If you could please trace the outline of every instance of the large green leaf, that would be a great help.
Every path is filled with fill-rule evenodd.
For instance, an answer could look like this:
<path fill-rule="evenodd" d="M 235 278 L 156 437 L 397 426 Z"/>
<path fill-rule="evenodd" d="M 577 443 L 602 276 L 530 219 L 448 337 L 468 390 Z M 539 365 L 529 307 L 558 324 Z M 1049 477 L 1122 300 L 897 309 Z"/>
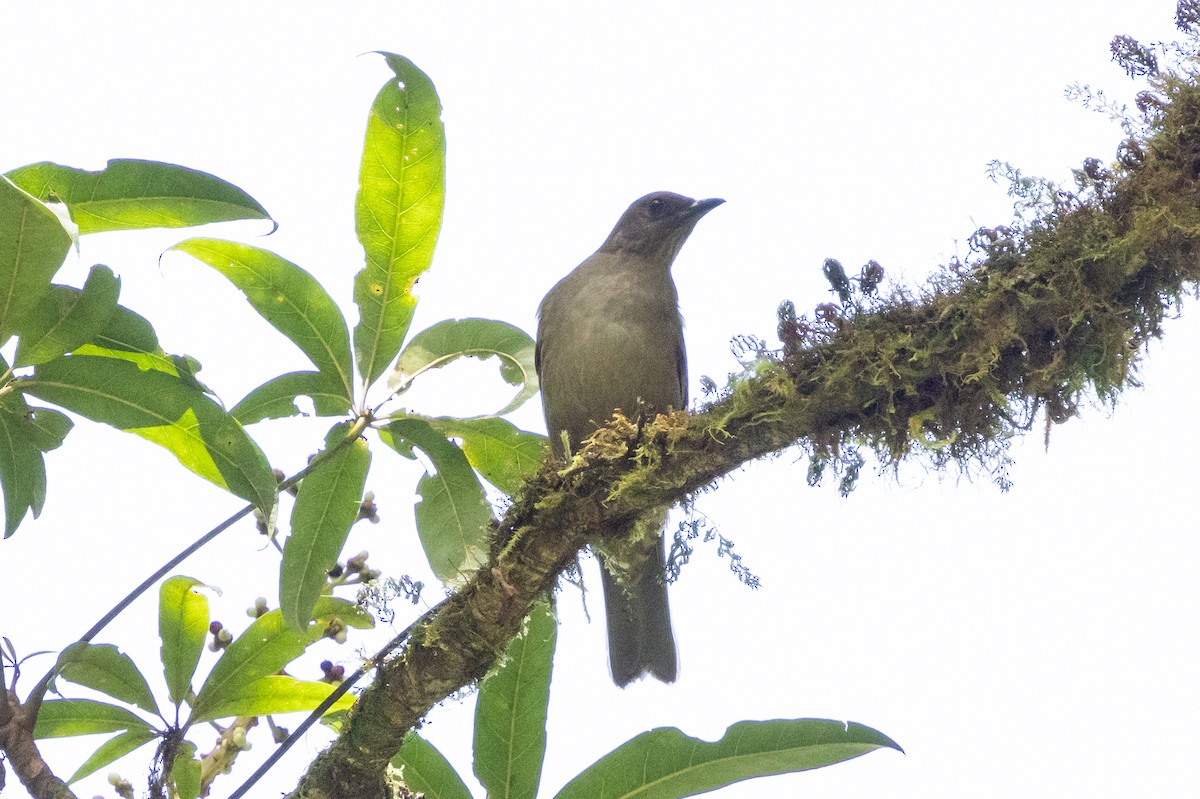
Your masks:
<path fill-rule="evenodd" d="M 412 447 L 420 448 L 434 465 L 435 473 L 426 473 L 418 482 L 418 493 L 422 500 L 415 505 L 417 529 L 423 547 L 435 575 L 448 585 L 457 585 L 487 560 L 487 525 L 492 519 L 492 510 L 486 499 L 483 488 L 462 451 L 422 418 L 407 417 L 395 420 L 380 430 L 381 439 L 406 457 L 413 457 Z"/>
<path fill-rule="evenodd" d="M 96 772 L 158 737 L 156 732 L 149 728 L 138 728 L 125 731 L 110 739 L 97 748 L 79 768 L 68 778 L 68 784 L 72 784 Z"/>
<path fill-rule="evenodd" d="M 368 386 L 378 378 L 398 352 L 409 327 L 417 299 L 412 289 L 419 277 L 429 268 L 442 220 L 445 176 L 445 143 L 440 101 L 430 79 L 405 57 L 383 53 L 395 76 L 380 89 L 369 115 L 360 174 L 360 187 L 356 203 L 356 232 L 365 252 L 366 266 L 355 278 L 354 296 L 361 318 L 353 334 L 360 374 Z"/>
<path fill-rule="evenodd" d="M 116 312 L 120 286 L 120 281 L 107 266 L 96 265 L 91 270 L 83 288 L 54 285 L 43 295 L 39 303 L 29 315 L 21 331 L 15 359 L 15 366 L 26 366 L 44 362 L 65 354 L 92 340 L 106 329 L 109 320 Z"/>
<path fill-rule="evenodd" d="M 557 623 L 554 611 L 547 601 L 537 605 L 527 619 L 524 634 L 510 641 L 502 666 L 481 682 L 476 707 L 474 741 L 474 771 L 491 799 L 536 799 L 546 746 L 546 724 L 553 656 L 556 642 Z"/>
<path fill-rule="evenodd" d="M 88 171 L 46 162 L 25 166 L 7 173 L 8 179 L 38 198 L 56 197 L 66 203 L 81 234 L 115 230 L 182 227 L 242 219 L 271 219 L 265 209 L 241 189 L 212 175 L 177 165 L 151 161 L 114 159 L 101 171 Z"/>
<path fill-rule="evenodd" d="M 301 396 L 307 396 L 312 400 L 315 413 L 319 416 L 342 416 L 346 414 L 348 403 L 338 382 L 325 373 L 309 371 L 283 373 L 254 389 L 231 409 L 230 413 L 243 425 L 249 425 L 263 420 L 294 416 L 301 412 L 294 401 Z"/>
<path fill-rule="evenodd" d="M 34 738 L 46 738 L 69 737 L 126 730 L 153 730 L 146 721 L 124 708 L 109 704 L 88 700 L 51 699 L 43 702 L 40 706 L 34 730 Z"/>
<path fill-rule="evenodd" d="M 324 682 L 302 681 L 286 675 L 270 675 L 238 686 L 226 693 L 222 693 L 219 701 L 206 702 L 202 713 L 194 714 L 191 720 L 192 724 L 200 723 L 237 716 L 260 716 L 302 711 L 311 711 L 320 705 L 334 689 L 334 685 Z M 348 692 L 338 699 L 327 712 L 350 709 L 356 698 Z"/>
<path fill-rule="evenodd" d="M 21 395 L 11 392 L 0 396 L 0 484 L 3 488 L 5 521 L 4 538 L 13 534 L 29 510 L 35 518 L 40 514 L 46 495 L 46 476 L 43 453 L 59 447 L 72 426 L 70 419 L 57 411 L 28 405 Z M 0 357 L 0 372 L 7 371 L 8 365 Z"/>
<path fill-rule="evenodd" d="M 130 658 L 112 645 L 95 645 L 79 642 L 65 649 L 59 657 L 58 673 L 62 678 L 93 689 L 157 715 L 159 710 L 147 681 Z"/>
<path fill-rule="evenodd" d="M 390 761 L 392 767 L 399 770 L 400 778 L 411 792 L 424 795 L 425 799 L 471 799 L 471 793 L 457 772 L 439 750 L 416 733 L 411 731 L 405 737 L 401 749 Z"/>
<path fill-rule="evenodd" d="M 444 366 L 461 357 L 473 357 L 484 359 L 495 356 L 499 359 L 501 376 L 511 385 L 520 386 L 520 390 L 505 407 L 491 415 L 499 416 L 511 412 L 537 393 L 539 384 L 535 366 L 535 343 L 524 331 L 510 324 L 494 320 L 472 318 L 459 320 L 444 320 L 414 335 L 399 357 L 389 383 L 398 393 L 406 390 L 418 375 L 428 370 Z"/>
<path fill-rule="evenodd" d="M 359 437 L 345 445 L 350 423 L 333 426 L 326 438 L 325 452 L 330 453 L 300 484 L 291 518 L 291 532 L 285 544 L 280 569 L 280 608 L 286 622 L 294 630 L 303 630 L 307 625 L 313 608 L 327 581 L 328 573 L 336 564 L 349 532 L 358 517 L 371 458 L 365 439 Z"/>
<path fill-rule="evenodd" d="M 330 296 L 308 272 L 272 252 L 238 243 L 213 239 L 189 239 L 171 248 L 188 254 L 216 269 L 245 294 L 250 305 L 274 327 L 293 342 L 332 383 L 339 386 L 346 410 L 351 406 L 353 393 L 352 364 L 348 330 L 344 317 Z"/>
<path fill-rule="evenodd" d="M 352 603 L 324 595 L 319 598 L 313 610 L 314 621 L 300 633 L 289 628 L 279 610 L 273 610 L 259 617 L 225 649 L 198 693 L 192 709 L 194 718 L 211 718 L 212 710 L 225 706 L 231 697 L 242 696 L 251 684 L 277 672 L 301 655 L 308 646 L 323 636 L 330 620 L 335 618 L 350 627 L 365 628 L 373 625 L 373 617 Z"/>
<path fill-rule="evenodd" d="M 708 742 L 687 736 L 675 728 L 659 728 L 637 736 L 608 754 L 574 778 L 556 795 L 556 799 L 676 799 L 708 792 L 745 779 L 808 770 L 848 760 L 883 747 L 903 750 L 886 735 L 857 723 L 814 719 L 745 721 L 730 726 L 720 741 Z"/>
<path fill-rule="evenodd" d="M 440 417 L 427 420 L 433 427 L 447 436 L 461 439 L 461 448 L 473 468 L 497 488 L 511 496 L 521 485 L 525 479 L 536 471 L 544 455 L 546 444 L 546 436 L 521 430 L 511 423 L 498 417 L 486 417 L 470 419 Z"/>
<path fill-rule="evenodd" d="M 88 418 L 136 434 L 171 451 L 186 468 L 254 504 L 267 516 L 275 503 L 277 482 L 264 455 L 240 424 L 185 375 L 175 376 L 154 369 L 144 370 L 131 361 L 107 357 L 76 354 L 38 365 L 33 379 L 22 383 L 24 390 Z"/>
<path fill-rule="evenodd" d="M 0 176 L 0 346 L 21 329 L 48 289 L 51 279 L 62 265 L 72 243 L 72 237 L 59 214 L 5 177 Z"/>
<path fill-rule="evenodd" d="M 161 643 L 161 659 L 171 702 L 178 705 L 186 698 L 209 631 L 209 609 L 207 596 L 194 589 L 203 585 L 200 581 L 187 577 L 176 576 L 168 579 L 160 587 L 159 632 Z"/>

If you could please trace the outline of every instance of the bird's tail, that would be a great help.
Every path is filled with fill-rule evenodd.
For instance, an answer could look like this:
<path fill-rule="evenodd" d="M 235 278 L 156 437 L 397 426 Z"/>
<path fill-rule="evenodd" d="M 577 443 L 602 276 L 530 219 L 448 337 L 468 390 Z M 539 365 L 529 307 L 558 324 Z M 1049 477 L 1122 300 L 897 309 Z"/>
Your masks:
<path fill-rule="evenodd" d="M 606 612 L 610 666 L 613 681 L 621 688 L 648 672 L 663 682 L 672 683 L 677 677 L 677 657 L 669 610 L 662 538 L 661 533 L 639 541 L 635 552 L 624 551 L 621 558 L 606 558 L 608 564 L 601 569 Z"/>

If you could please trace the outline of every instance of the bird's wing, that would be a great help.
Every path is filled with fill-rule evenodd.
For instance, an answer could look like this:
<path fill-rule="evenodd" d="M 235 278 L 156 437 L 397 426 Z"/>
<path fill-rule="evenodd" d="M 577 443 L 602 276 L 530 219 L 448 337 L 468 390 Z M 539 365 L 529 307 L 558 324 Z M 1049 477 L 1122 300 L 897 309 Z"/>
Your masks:
<path fill-rule="evenodd" d="M 686 354 L 684 340 L 681 332 L 676 345 L 676 357 L 677 373 L 682 401 L 682 407 L 676 410 L 686 410 L 688 403 L 688 386 Z"/>

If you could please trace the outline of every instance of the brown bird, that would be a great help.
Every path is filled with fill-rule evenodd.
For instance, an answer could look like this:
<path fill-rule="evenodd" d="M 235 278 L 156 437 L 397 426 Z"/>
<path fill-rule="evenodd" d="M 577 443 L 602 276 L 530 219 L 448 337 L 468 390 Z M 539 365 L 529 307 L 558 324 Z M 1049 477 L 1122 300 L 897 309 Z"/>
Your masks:
<path fill-rule="evenodd" d="M 625 212 L 600 248 L 552 288 L 540 304 L 536 362 L 551 447 L 558 457 L 565 460 L 564 431 L 571 450 L 611 418 L 614 410 L 651 417 L 658 413 L 687 407 L 687 366 L 677 292 L 670 273 L 672 263 L 699 219 L 724 201 L 720 199 L 696 200 L 669 192 L 656 192 L 636 200 Z M 612 680 L 621 688 L 647 672 L 666 683 L 676 680 L 677 656 L 668 607 L 663 536 L 665 509 L 612 531 L 600 551 Z"/>

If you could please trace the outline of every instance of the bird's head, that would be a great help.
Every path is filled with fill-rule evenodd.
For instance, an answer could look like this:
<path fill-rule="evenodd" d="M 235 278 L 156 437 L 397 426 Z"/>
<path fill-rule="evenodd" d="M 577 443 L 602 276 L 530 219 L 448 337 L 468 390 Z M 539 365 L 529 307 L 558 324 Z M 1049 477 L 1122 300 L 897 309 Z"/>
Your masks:
<path fill-rule="evenodd" d="M 699 200 L 669 192 L 654 192 L 635 201 L 623 214 L 599 252 L 629 252 L 660 262 L 669 267 L 699 219 L 725 200 L 716 198 Z"/>

